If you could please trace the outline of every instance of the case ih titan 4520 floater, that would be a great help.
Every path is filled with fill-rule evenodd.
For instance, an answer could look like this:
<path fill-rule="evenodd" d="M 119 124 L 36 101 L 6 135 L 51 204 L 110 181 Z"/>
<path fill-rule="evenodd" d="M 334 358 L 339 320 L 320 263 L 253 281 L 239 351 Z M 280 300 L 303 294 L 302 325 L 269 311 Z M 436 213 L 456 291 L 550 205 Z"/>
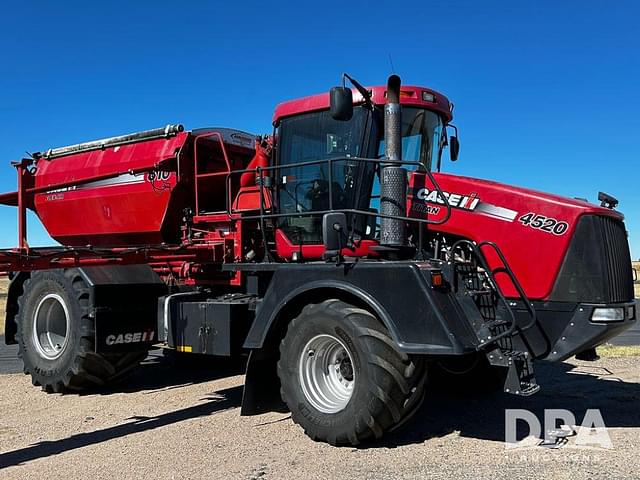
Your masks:
<path fill-rule="evenodd" d="M 401 85 L 399 77 L 391 76 L 387 86 L 365 88 L 345 74 L 354 88 L 335 87 L 328 93 L 283 103 L 275 109 L 273 137 L 259 137 L 222 127 L 185 131 L 180 125 L 45 151 L 16 163 L 19 191 L 0 196 L 0 203 L 19 207 L 19 247 L 0 252 L 0 269 L 11 276 L 6 315 L 6 342 L 18 343 L 25 370 L 47 393 L 91 389 L 118 378 L 140 362 L 155 343 L 183 352 L 222 356 L 249 354 L 241 413 L 258 413 L 283 401 L 310 437 L 334 444 L 354 444 L 378 437 L 408 419 L 419 407 L 432 377 L 476 384 L 500 379 L 505 393 L 530 396 L 539 389 L 534 377 L 533 360 L 561 360 L 602 343 L 630 326 L 636 319 L 627 233 L 615 199 L 600 193 L 600 205 L 478 179 L 440 173 L 442 151 L 447 145 L 454 161 L 460 144 L 452 132 L 452 106 L 444 95 L 427 88 Z M 29 248 L 26 232 L 26 209 L 34 211 L 60 247 Z"/>

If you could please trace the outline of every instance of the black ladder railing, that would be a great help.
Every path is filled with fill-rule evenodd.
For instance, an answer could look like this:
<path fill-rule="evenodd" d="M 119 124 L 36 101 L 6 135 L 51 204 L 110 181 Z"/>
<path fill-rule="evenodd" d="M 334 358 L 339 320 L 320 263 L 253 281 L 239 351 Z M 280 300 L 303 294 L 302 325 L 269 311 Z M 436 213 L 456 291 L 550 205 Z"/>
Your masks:
<path fill-rule="evenodd" d="M 513 337 L 537 324 L 537 316 L 534 308 L 498 246 L 492 242 L 483 242 L 476 244 L 467 240 L 460 240 L 451 247 L 451 259 L 454 277 L 454 290 L 472 298 L 475 305 L 482 318 L 481 322 L 471 322 L 478 340 L 477 350 L 484 351 L 490 364 L 494 366 L 507 368 L 505 379 L 504 392 L 525 396 L 536 393 L 539 389 L 534 374 L 532 360 L 534 354 L 526 341 L 522 342 L 527 351 L 515 350 L 513 344 Z M 524 326 L 519 326 L 512 306 L 502 292 L 496 280 L 497 273 L 507 275 L 532 319 Z M 490 268 L 482 248 L 492 248 L 501 264 L 494 268 Z M 462 252 L 465 247 L 472 255 L 470 260 L 461 261 L 456 258 L 457 252 Z M 507 317 L 498 318 L 498 309 L 501 304 Z M 460 276 L 465 283 L 463 289 L 459 287 Z"/>
<path fill-rule="evenodd" d="M 492 290 L 488 291 L 484 289 L 474 290 L 467 289 L 467 294 L 474 295 L 487 295 L 493 292 L 504 306 L 511 321 L 495 323 L 506 323 L 507 329 L 496 335 L 492 335 L 488 338 L 481 338 L 477 349 L 481 349 L 488 344 L 494 343 L 503 338 L 518 334 L 531 328 L 537 324 L 537 315 L 535 309 L 507 261 L 502 251 L 494 242 L 484 241 L 478 244 L 468 240 L 462 239 L 454 243 L 451 249 L 452 261 L 455 266 L 462 263 L 455 258 L 455 252 L 464 245 L 469 249 L 484 272 Z M 530 321 L 525 326 L 518 326 L 515 314 L 510 302 L 503 294 L 496 279 L 496 274 L 502 274 L 507 275 L 530 317 Z M 483 247 L 490 247 L 494 252 L 502 264 L 494 268 L 490 267 L 482 250 Z M 457 276 L 453 279 L 458 282 Z"/>

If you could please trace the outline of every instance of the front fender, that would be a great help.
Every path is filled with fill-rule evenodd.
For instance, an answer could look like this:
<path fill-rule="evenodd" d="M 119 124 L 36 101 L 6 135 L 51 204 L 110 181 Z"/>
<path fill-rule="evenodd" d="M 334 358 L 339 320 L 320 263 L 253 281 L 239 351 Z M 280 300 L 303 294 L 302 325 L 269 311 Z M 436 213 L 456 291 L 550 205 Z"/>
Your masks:
<path fill-rule="evenodd" d="M 331 298 L 331 292 L 335 292 L 336 297 L 351 297 L 365 303 L 383 323 L 390 333 L 393 339 L 398 343 L 397 329 L 385 308 L 367 293 L 357 286 L 347 282 L 325 280 L 316 280 L 297 287 L 279 299 L 277 303 L 271 302 L 261 304 L 259 311 L 247 336 L 244 347 L 249 349 L 262 348 L 272 326 L 282 312 L 297 299 L 304 298 L 313 298 L 319 302 L 326 298 Z M 269 291 L 265 297 L 271 298 Z M 272 307 L 271 303 L 275 303 Z"/>
<path fill-rule="evenodd" d="M 263 348 L 268 341 L 269 333 L 282 320 L 287 322 L 292 318 L 282 318 L 295 316 L 304 305 L 319 302 L 328 298 L 340 298 L 365 307 L 378 317 L 400 349 L 408 353 L 442 355 L 462 354 L 474 350 L 474 336 L 457 305 L 455 296 L 447 292 L 432 289 L 415 262 L 362 262 L 339 266 L 322 263 L 293 265 L 288 264 L 276 269 L 243 346 L 248 349 Z"/>

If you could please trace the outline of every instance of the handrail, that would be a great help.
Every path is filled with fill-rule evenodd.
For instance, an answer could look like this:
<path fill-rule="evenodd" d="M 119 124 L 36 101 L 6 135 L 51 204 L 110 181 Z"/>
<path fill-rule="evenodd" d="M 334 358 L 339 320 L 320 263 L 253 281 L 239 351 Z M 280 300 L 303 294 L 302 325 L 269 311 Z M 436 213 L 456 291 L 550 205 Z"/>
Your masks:
<path fill-rule="evenodd" d="M 60 157 L 88 151 L 97 150 L 149 140 L 172 137 L 184 131 L 184 127 L 180 124 L 169 124 L 164 127 L 101 139 L 57 148 L 51 148 L 43 152 L 37 152 L 33 154 L 33 159 L 39 159 L 50 160 Z"/>
<path fill-rule="evenodd" d="M 433 225 L 440 225 L 446 223 L 451 217 L 451 207 L 446 196 L 433 175 L 428 169 L 418 170 L 427 176 L 443 201 L 446 211 L 444 217 L 439 220 L 432 220 L 413 217 L 385 215 L 381 213 L 351 208 L 343 209 L 333 209 L 333 197 L 332 188 L 328 189 L 329 208 L 325 210 L 316 210 L 308 212 L 282 213 L 264 213 L 263 191 L 260 187 L 260 215 L 243 215 L 243 219 L 250 220 L 259 220 L 269 218 L 279 218 L 321 215 L 327 213 L 338 212 L 363 215 L 401 220 L 411 222 Z M 251 172 L 256 174 L 259 178 L 259 186 L 264 185 L 264 172 L 270 172 L 275 170 L 309 166 L 327 163 L 329 167 L 329 184 L 331 185 L 333 178 L 333 163 L 346 161 L 353 162 L 360 162 L 391 165 L 407 165 L 419 167 L 425 167 L 421 162 L 413 161 L 393 161 L 386 159 L 375 159 L 356 157 L 337 157 L 333 158 L 313 160 L 282 165 L 274 165 L 249 169 L 242 169 L 229 172 L 227 179 L 227 190 L 230 191 L 231 185 L 231 176 Z M 232 205 L 228 194 L 227 205 L 227 213 L 233 216 Z"/>
<path fill-rule="evenodd" d="M 223 156 L 226 166 L 226 171 L 215 172 L 215 175 L 228 175 L 231 171 L 231 167 L 222 136 L 219 132 L 214 131 L 200 134 L 195 137 L 193 145 L 194 156 L 194 203 L 196 216 L 199 214 L 199 204 L 198 179 L 203 177 L 198 172 L 198 140 L 204 138 L 217 137 Z"/>
<path fill-rule="evenodd" d="M 455 268 L 455 251 L 458 246 L 463 245 L 469 246 L 480 263 L 482 268 L 487 272 L 487 277 L 499 297 L 503 302 L 511 319 L 510 325 L 506 330 L 488 338 L 485 340 L 480 339 L 480 344 L 476 347 L 479 349 L 488 344 L 494 343 L 501 339 L 512 335 L 516 327 L 517 323 L 515 315 L 497 284 L 493 272 L 489 267 L 484 255 L 476 244 L 469 240 L 461 239 L 454 243 L 451 248 L 452 261 Z"/>
<path fill-rule="evenodd" d="M 496 243 L 489 241 L 483 241 L 477 246 L 480 250 L 486 246 L 491 247 L 498 256 L 503 266 L 495 269 L 491 271 L 493 274 L 502 272 L 507 274 L 516 289 L 528 312 L 531 318 L 530 322 L 519 329 L 522 331 L 527 330 L 534 326 L 537 322 L 537 315 L 535 309 L 527 296 L 508 263 L 503 253 Z"/>

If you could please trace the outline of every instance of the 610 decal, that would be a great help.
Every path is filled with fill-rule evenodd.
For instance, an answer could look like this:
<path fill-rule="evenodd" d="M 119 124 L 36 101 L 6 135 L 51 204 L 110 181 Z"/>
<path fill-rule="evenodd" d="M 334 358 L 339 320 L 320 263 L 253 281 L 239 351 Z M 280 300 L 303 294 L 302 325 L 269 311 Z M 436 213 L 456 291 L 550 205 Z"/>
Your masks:
<path fill-rule="evenodd" d="M 569 224 L 563 221 L 559 221 L 553 218 L 529 212 L 518 219 L 523 225 L 559 236 L 565 234 L 569 228 Z"/>

